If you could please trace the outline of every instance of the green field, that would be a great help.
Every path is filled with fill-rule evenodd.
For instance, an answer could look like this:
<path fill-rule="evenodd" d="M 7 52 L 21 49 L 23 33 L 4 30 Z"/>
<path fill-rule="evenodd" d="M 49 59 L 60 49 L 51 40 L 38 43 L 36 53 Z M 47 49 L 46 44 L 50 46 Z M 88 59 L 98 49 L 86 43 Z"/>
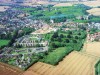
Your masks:
<path fill-rule="evenodd" d="M 95 66 L 95 75 L 99 75 L 100 73 L 100 60 Z"/>
<path fill-rule="evenodd" d="M 8 44 L 10 40 L 0 40 L 0 47 Z"/>
<path fill-rule="evenodd" d="M 56 65 L 57 65 L 59 61 L 60 61 L 68 54 L 72 51 L 71 49 L 69 50 L 66 49 L 66 47 L 61 47 L 59 48 L 58 48 L 49 53 L 42 61 L 49 64 Z"/>
<path fill-rule="evenodd" d="M 26 12 L 34 16 L 34 17 L 43 18 L 51 18 L 62 17 L 66 17 L 70 19 L 71 17 L 71 19 L 76 17 L 74 16 L 80 16 L 88 14 L 86 11 L 88 9 L 90 9 L 90 7 L 80 4 L 77 4 L 77 5 L 62 7 L 55 7 L 49 6 L 45 7 L 44 6 L 42 10 L 40 6 L 40 8 L 26 8 L 20 9 L 22 8 L 16 8 L 16 9 L 25 11 Z"/>

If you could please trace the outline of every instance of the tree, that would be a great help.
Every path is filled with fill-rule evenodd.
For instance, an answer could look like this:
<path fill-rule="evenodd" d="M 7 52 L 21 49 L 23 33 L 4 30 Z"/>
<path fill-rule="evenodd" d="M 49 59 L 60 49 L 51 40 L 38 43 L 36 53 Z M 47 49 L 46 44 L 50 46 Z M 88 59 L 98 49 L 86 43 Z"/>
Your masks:
<path fill-rule="evenodd" d="M 77 36 L 75 36 L 75 39 L 79 39 L 79 37 Z"/>
<path fill-rule="evenodd" d="M 58 41 L 61 42 L 63 40 L 59 37 L 58 36 Z"/>
<path fill-rule="evenodd" d="M 52 37 L 53 38 L 57 38 L 58 36 L 58 32 L 55 32 Z"/>
<path fill-rule="evenodd" d="M 70 42 L 69 39 L 66 39 L 66 42 L 69 43 Z"/>
<path fill-rule="evenodd" d="M 57 45 L 53 42 L 52 44 L 51 42 L 51 47 L 53 48 L 57 48 Z"/>
<path fill-rule="evenodd" d="M 60 38 L 64 38 L 64 35 L 62 34 L 60 34 Z"/>
<path fill-rule="evenodd" d="M 71 35 L 67 35 L 67 38 L 72 38 L 72 36 Z"/>
<path fill-rule="evenodd" d="M 73 40 L 73 43 L 77 43 L 77 41 L 75 40 Z"/>
<path fill-rule="evenodd" d="M 68 31 L 68 34 L 72 34 L 72 31 Z"/>
<path fill-rule="evenodd" d="M 80 31 L 78 34 L 79 35 L 81 35 Z"/>

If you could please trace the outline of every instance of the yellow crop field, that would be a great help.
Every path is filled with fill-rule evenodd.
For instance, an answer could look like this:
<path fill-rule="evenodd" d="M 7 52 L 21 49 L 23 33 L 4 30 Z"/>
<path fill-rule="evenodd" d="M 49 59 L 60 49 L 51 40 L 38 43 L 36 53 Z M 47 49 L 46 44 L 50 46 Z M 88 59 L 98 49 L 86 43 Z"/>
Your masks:
<path fill-rule="evenodd" d="M 55 5 L 54 6 L 54 7 L 65 6 L 72 6 L 74 4 L 70 3 L 60 3 Z"/>
<path fill-rule="evenodd" d="M 89 13 L 96 16 L 100 16 L 100 8 L 93 8 L 89 10 L 86 11 Z"/>
<path fill-rule="evenodd" d="M 100 56 L 100 42 L 89 42 L 91 43 L 87 43 L 86 48 L 86 52 L 89 53 L 93 54 L 94 55 Z"/>
<path fill-rule="evenodd" d="M 82 52 L 78 52 L 74 51 L 71 53 L 62 60 L 64 61 L 62 61 L 56 66 L 49 65 L 44 63 L 39 62 L 34 65 L 30 68 L 27 70 L 35 72 L 40 75 L 95 75 L 94 64 L 95 66 L 95 64 L 98 60 L 98 58 L 94 57 L 92 57 L 92 56 Z"/>

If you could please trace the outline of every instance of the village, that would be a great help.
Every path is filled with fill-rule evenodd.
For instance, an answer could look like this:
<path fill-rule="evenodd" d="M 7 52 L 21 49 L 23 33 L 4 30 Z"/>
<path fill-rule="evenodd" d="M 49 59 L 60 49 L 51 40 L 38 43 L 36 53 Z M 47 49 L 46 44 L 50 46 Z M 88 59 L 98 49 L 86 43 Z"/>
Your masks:
<path fill-rule="evenodd" d="M 53 65 L 58 65 L 59 62 L 67 55 L 73 51 L 78 51 L 76 52 L 72 52 L 78 54 L 78 52 L 84 52 L 84 43 L 89 43 L 100 42 L 100 17 L 97 16 L 99 15 L 93 15 L 93 14 L 88 12 L 87 10 L 91 10 L 93 8 L 83 4 L 79 4 L 75 3 L 75 5 L 62 7 L 56 7 L 56 1 L 53 5 L 52 1 L 54 0 L 49 0 L 52 2 L 50 3 L 45 4 L 33 3 L 32 5 L 28 5 L 32 3 L 25 1 L 27 2 L 22 4 L 15 3 L 11 5 L 12 4 L 0 4 L 0 9 L 3 8 L 0 11 L 0 62 L 2 62 L 21 68 L 22 70 L 26 70 L 33 64 L 38 63 L 36 62 L 41 62 Z M 8 41 L 7 43 L 2 45 L 4 41 Z M 81 1 L 85 1 L 87 0 L 83 0 Z M 3 41 L 2 43 L 1 42 L 2 41 Z M 54 55 L 54 59 L 53 57 Z"/>

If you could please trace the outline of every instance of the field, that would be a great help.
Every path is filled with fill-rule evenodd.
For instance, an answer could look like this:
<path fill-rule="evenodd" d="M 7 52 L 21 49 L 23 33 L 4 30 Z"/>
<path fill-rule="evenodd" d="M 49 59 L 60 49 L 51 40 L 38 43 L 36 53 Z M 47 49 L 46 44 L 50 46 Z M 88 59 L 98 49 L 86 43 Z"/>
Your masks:
<path fill-rule="evenodd" d="M 53 66 L 43 63 L 39 62 L 35 64 L 28 69 L 28 71 L 32 71 L 35 72 L 40 75 L 48 75 L 46 74 L 51 75 L 94 75 L 94 70 L 95 72 L 94 67 L 95 63 L 97 62 L 98 58 L 94 57 L 93 57 L 90 55 L 83 53 L 74 51 L 74 52 L 71 53 L 63 59 L 64 60 L 57 65 L 58 66 Z"/>
<path fill-rule="evenodd" d="M 63 6 L 61 7 L 68 6 L 72 6 L 74 4 L 70 3 L 61 3 L 54 5 L 54 7 L 58 7 Z"/>
<path fill-rule="evenodd" d="M 50 52 L 48 56 L 47 56 L 42 60 L 46 63 L 48 63 L 53 65 L 57 65 L 59 61 L 61 61 L 64 56 L 71 52 L 71 50 L 68 50 L 64 47 L 60 47 L 62 48 L 58 48 L 55 50 L 52 51 L 54 52 Z"/>
<path fill-rule="evenodd" d="M 14 67 L 10 65 L 10 66 L 6 64 L 0 62 L 0 75 L 17 75 L 23 72 L 23 71 L 18 68 Z"/>
<path fill-rule="evenodd" d="M 16 8 L 16 9 L 25 11 L 26 12 L 34 16 L 34 17 L 43 18 L 50 18 L 63 17 L 68 17 L 69 18 L 74 16 L 78 16 L 81 15 L 79 16 L 87 14 L 86 13 L 86 11 L 85 10 L 89 7 L 85 6 L 87 7 L 84 6 L 78 5 L 77 6 L 73 6 L 59 7 L 51 7 L 53 6 L 45 8 L 44 10 L 40 10 L 39 8 L 39 10 L 35 8 Z"/>
<path fill-rule="evenodd" d="M 85 52 L 90 54 L 94 56 L 100 57 L 100 42 L 90 42 L 86 43 L 84 48 Z M 99 75 L 100 73 L 100 61 L 97 61 L 99 62 L 95 64 L 95 68 L 97 69 L 95 69 L 96 73 L 95 75 Z"/>
<path fill-rule="evenodd" d="M 93 8 L 89 10 L 86 11 L 89 13 L 95 16 L 100 16 L 100 8 Z"/>
<path fill-rule="evenodd" d="M 9 42 L 9 40 L 0 40 L 0 47 L 8 44 Z"/>
<path fill-rule="evenodd" d="M 90 1 L 82 2 L 82 4 L 92 7 L 96 7 L 100 6 L 100 0 L 96 0 L 98 1 Z"/>
<path fill-rule="evenodd" d="M 87 6 L 93 7 L 97 7 L 100 6 L 100 1 L 99 0 L 97 1 L 92 1 L 80 2 L 74 2 L 70 3 L 72 2 L 67 3 L 69 2 L 65 3 L 61 3 L 54 5 L 57 6 L 71 6 L 75 4 L 83 4 Z"/>
<path fill-rule="evenodd" d="M 0 12 L 4 12 L 5 11 L 9 8 L 11 7 L 8 6 L 0 6 Z"/>
<path fill-rule="evenodd" d="M 94 55 L 100 56 L 100 42 L 89 42 L 91 43 L 87 43 L 86 46 L 86 52 L 89 53 L 93 54 Z"/>

